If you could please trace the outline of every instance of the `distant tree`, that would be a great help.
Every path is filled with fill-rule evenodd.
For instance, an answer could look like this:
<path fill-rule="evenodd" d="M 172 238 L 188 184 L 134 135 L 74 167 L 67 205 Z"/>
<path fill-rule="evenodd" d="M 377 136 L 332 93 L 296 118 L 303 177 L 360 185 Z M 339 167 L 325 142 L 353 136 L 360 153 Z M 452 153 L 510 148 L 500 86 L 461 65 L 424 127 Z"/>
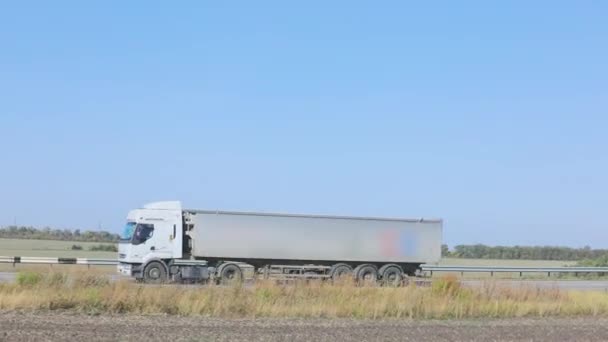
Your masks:
<path fill-rule="evenodd" d="M 449 248 L 447 244 L 443 244 L 441 247 L 441 253 L 442 257 L 446 257 L 450 256 L 450 253 Z"/>

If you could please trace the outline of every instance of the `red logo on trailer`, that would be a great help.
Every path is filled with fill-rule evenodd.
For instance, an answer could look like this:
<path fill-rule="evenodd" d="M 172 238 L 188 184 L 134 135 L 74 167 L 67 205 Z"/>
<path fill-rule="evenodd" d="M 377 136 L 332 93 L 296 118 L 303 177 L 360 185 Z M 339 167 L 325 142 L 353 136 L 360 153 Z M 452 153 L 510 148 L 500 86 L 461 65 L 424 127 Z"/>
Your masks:
<path fill-rule="evenodd" d="M 380 246 L 382 255 L 386 257 L 398 257 L 398 249 L 399 235 L 398 231 L 394 230 L 384 230 L 380 235 Z"/>

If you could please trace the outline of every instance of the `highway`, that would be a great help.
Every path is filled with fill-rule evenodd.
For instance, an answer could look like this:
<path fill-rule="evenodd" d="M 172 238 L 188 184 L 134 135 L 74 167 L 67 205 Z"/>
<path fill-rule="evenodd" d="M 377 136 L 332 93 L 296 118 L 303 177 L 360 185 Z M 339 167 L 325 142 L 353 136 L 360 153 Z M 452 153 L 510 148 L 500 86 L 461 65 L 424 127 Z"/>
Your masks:
<path fill-rule="evenodd" d="M 14 282 L 17 276 L 17 272 L 0 272 L 0 283 L 9 283 Z M 132 278 L 123 276 L 117 274 L 115 275 L 107 275 L 109 276 L 111 281 L 126 280 L 132 280 Z"/>
<path fill-rule="evenodd" d="M 550 289 L 571 290 L 577 290 L 588 291 L 592 290 L 599 291 L 608 291 L 608 280 L 501 280 L 467 280 L 462 281 L 463 285 L 471 287 L 479 287 L 489 282 L 491 282 L 499 286 L 510 287 L 534 287 Z M 0 283 L 9 283 L 15 281 L 17 273 L 15 272 L 0 272 Z M 131 280 L 131 278 L 118 275 L 110 275 L 112 281 L 125 280 Z"/>

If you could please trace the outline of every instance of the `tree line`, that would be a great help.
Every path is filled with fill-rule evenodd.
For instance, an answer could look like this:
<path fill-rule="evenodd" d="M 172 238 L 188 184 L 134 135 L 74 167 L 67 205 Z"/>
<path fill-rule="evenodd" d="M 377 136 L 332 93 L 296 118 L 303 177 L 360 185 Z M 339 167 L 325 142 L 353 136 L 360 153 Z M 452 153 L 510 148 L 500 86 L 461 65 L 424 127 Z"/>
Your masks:
<path fill-rule="evenodd" d="M 588 246 L 580 248 L 576 248 L 556 246 L 489 246 L 481 244 L 473 245 L 458 245 L 451 249 L 446 245 L 442 245 L 442 256 L 446 257 L 461 258 L 484 259 L 507 259 L 512 260 L 517 259 L 540 260 L 574 261 L 605 258 L 608 254 L 608 249 L 593 249 Z"/>
<path fill-rule="evenodd" d="M 72 230 L 68 229 L 51 229 L 50 227 L 40 228 L 21 226 L 10 226 L 6 227 L 0 228 L 0 238 L 23 239 L 54 240 L 72 241 L 91 242 L 99 242 L 116 243 L 119 239 L 119 235 L 104 231 L 82 231 L 79 229 Z"/>

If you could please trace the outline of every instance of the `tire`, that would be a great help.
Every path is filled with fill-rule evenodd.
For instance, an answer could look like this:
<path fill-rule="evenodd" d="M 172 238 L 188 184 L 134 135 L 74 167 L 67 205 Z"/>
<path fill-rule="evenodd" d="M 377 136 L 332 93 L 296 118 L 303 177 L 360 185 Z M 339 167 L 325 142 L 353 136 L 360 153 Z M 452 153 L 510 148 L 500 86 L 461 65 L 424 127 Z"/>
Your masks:
<path fill-rule="evenodd" d="M 234 264 L 228 264 L 221 268 L 220 275 L 220 283 L 223 285 L 232 285 L 236 284 L 241 283 L 243 278 L 241 269 L 238 265 Z"/>
<path fill-rule="evenodd" d="M 371 285 L 376 284 L 378 276 L 378 271 L 375 265 L 369 264 L 363 264 L 355 267 L 354 274 L 355 278 L 358 283 L 364 285 L 364 284 Z"/>
<path fill-rule="evenodd" d="M 388 286 L 399 286 L 403 279 L 403 273 L 402 269 L 398 266 L 394 264 L 387 264 L 382 267 L 379 272 L 382 280 L 383 285 Z"/>
<path fill-rule="evenodd" d="M 353 270 L 351 266 L 347 264 L 341 263 L 332 266 L 330 270 L 330 274 L 329 274 L 332 281 L 337 281 L 343 278 L 351 277 L 353 272 Z"/>
<path fill-rule="evenodd" d="M 145 266 L 143 274 L 143 279 L 145 283 L 156 284 L 163 283 L 167 281 L 167 272 L 164 265 L 160 262 L 156 261 L 152 261 Z"/>

